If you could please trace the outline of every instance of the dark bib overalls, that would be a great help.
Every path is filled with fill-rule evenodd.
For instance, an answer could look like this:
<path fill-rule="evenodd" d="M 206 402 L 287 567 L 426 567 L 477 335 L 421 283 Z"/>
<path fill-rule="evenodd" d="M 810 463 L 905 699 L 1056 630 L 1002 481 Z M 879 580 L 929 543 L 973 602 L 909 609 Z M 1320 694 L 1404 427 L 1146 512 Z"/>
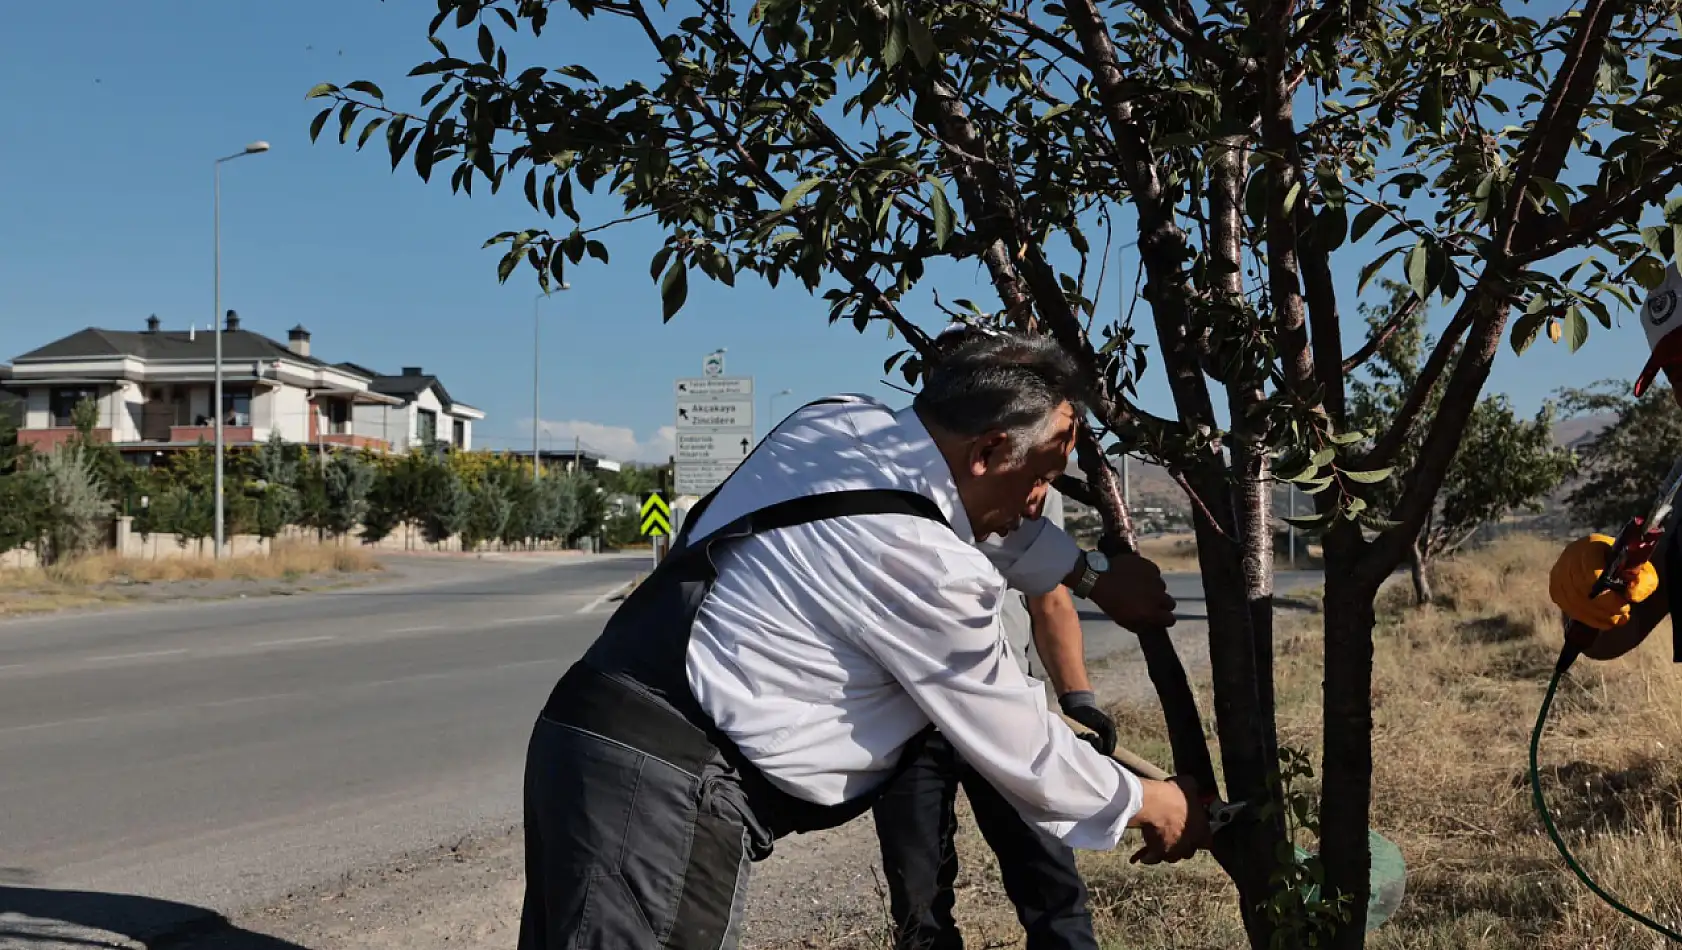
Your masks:
<path fill-rule="evenodd" d="M 736 947 L 749 863 L 768 856 L 776 837 L 833 827 L 869 811 L 876 793 L 824 807 L 775 788 L 699 708 L 686 681 L 690 629 L 717 575 L 714 557 L 725 546 L 769 530 L 843 516 L 897 512 L 947 523 L 932 500 L 906 491 L 869 489 L 806 496 L 771 505 L 728 524 L 697 543 L 687 543 L 687 527 L 672 551 L 611 617 L 599 639 L 558 682 L 534 728 L 527 756 L 525 781 L 526 891 L 519 946 L 523 950 Z M 908 743 L 884 787 L 916 756 L 931 726 Z M 696 525 L 717 489 L 690 512 L 686 525 Z"/>

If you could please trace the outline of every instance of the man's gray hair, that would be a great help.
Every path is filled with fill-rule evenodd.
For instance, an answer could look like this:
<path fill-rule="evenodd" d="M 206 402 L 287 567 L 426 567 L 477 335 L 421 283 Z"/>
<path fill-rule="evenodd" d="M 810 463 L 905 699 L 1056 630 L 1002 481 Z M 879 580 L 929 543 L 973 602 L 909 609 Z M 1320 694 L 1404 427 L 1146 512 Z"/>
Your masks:
<path fill-rule="evenodd" d="M 1071 403 L 1078 418 L 1084 415 L 1088 381 L 1071 355 L 1049 336 L 991 329 L 941 335 L 938 359 L 930 368 L 913 406 L 926 423 L 952 434 L 974 438 L 990 431 L 1004 431 L 1009 437 L 1008 456 L 1015 462 L 1044 438 L 1059 405 Z"/>

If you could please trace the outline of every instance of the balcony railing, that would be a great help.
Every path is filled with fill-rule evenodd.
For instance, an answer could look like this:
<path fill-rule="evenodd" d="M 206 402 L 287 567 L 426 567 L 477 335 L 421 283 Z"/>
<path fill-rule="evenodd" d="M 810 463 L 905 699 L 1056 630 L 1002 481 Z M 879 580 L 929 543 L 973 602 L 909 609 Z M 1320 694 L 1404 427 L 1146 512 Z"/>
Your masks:
<path fill-rule="evenodd" d="M 385 440 L 358 434 L 330 433 L 319 436 L 320 441 L 326 444 L 345 446 L 382 451 L 389 451 L 391 445 Z"/>
<path fill-rule="evenodd" d="M 37 452 L 46 453 L 71 440 L 79 431 L 73 427 L 49 427 L 47 428 L 29 428 L 19 429 L 17 434 L 18 444 L 30 446 Z M 111 443 L 111 428 L 99 428 L 91 430 L 92 441 L 99 443 Z"/>
<path fill-rule="evenodd" d="M 170 441 L 190 443 L 200 441 L 213 442 L 215 438 L 215 425 L 203 426 L 170 426 Z M 255 441 L 253 426 L 235 426 L 223 425 L 224 442 L 230 443 Z"/>

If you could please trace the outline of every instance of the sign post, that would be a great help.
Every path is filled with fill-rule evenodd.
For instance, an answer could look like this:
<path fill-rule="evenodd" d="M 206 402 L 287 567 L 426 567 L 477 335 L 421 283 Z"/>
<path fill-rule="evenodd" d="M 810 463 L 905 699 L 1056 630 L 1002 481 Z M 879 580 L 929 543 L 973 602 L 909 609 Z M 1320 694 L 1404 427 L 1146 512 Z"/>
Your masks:
<path fill-rule="evenodd" d="M 675 495 L 705 495 L 722 483 L 751 451 L 754 445 L 754 390 L 752 377 L 723 377 L 722 354 L 712 354 L 704 368 L 708 375 L 697 378 L 681 378 L 675 381 L 676 444 L 673 463 Z"/>

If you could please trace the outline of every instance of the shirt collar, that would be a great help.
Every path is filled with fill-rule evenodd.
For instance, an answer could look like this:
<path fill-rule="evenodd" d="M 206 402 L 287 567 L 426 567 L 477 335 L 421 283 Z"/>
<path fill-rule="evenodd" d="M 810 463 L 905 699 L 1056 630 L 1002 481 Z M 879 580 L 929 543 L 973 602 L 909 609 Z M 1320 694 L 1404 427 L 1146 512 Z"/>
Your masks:
<path fill-rule="evenodd" d="M 966 543 L 975 543 L 973 530 L 958 493 L 954 477 L 946 460 L 935 443 L 932 435 L 910 405 L 894 413 L 896 422 L 902 431 L 904 451 L 901 462 L 905 467 L 922 475 L 925 492 L 937 505 L 956 534 Z"/>

